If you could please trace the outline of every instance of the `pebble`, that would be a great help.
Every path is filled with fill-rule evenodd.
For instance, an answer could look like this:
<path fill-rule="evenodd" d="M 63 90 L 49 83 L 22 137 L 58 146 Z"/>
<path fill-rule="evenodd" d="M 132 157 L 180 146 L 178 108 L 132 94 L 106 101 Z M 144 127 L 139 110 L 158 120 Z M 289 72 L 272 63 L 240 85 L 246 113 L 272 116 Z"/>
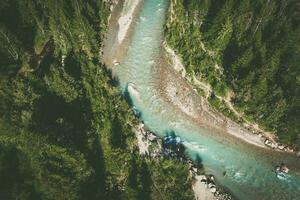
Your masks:
<path fill-rule="evenodd" d="M 214 193 L 218 190 L 214 187 L 209 190 L 213 193 Z"/>

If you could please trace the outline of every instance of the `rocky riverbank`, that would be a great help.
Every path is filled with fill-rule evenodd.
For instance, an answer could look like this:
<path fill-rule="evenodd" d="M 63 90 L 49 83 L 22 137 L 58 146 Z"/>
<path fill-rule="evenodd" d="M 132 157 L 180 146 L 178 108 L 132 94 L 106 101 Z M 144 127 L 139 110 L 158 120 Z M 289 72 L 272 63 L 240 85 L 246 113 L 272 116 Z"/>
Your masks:
<path fill-rule="evenodd" d="M 169 133 L 163 138 L 157 136 L 152 132 L 146 128 L 143 122 L 140 122 L 138 126 L 135 131 L 138 142 L 139 149 L 140 155 L 148 157 L 150 159 L 173 159 L 177 161 L 181 162 L 189 166 L 190 171 L 190 175 L 194 181 L 193 188 L 195 195 L 195 200 L 232 200 L 233 198 L 230 194 L 226 193 L 223 189 L 217 186 L 214 176 L 205 174 L 205 171 L 200 161 L 199 162 L 191 160 L 186 156 L 185 149 L 184 145 L 182 143 L 181 138 L 177 136 L 172 132 Z"/>
<path fill-rule="evenodd" d="M 224 121 L 223 118 L 215 117 L 213 116 L 218 116 L 218 113 L 214 110 L 207 106 L 208 103 L 199 98 L 195 93 L 192 88 L 188 86 L 183 88 L 181 84 L 182 82 L 185 87 L 187 85 L 182 77 L 179 77 L 175 74 L 174 76 L 174 70 L 169 70 L 157 75 L 162 79 L 157 81 L 156 76 L 153 84 L 157 85 L 158 89 L 154 91 L 159 91 L 161 98 L 168 99 L 174 106 L 174 110 L 185 113 L 188 117 L 186 121 L 188 123 L 192 123 L 195 119 L 199 125 L 207 126 L 222 133 L 228 122 Z M 152 142 L 146 140 L 144 135 L 148 135 L 144 127 L 139 127 L 138 129 L 141 135 L 137 135 L 139 146 L 141 147 L 140 154 L 148 157 L 151 159 L 183 159 L 183 157 L 177 157 L 177 153 L 173 153 L 168 150 L 166 152 L 162 152 L 163 147 L 160 147 L 157 142 L 161 139 L 155 137 Z M 114 48 L 113 55 L 110 55 L 110 64 L 111 69 L 119 67 L 118 63 L 122 61 L 114 56 L 119 51 L 118 47 L 121 44 L 115 43 L 112 44 L 117 44 Z M 225 141 L 225 138 L 229 138 L 230 144 L 234 141 L 234 145 L 239 145 L 242 140 L 237 140 L 233 137 L 228 137 L 228 134 L 220 134 L 221 141 Z M 195 104 L 193 104 L 194 108 L 190 106 L 190 99 L 189 95 L 196 99 L 197 99 Z M 204 187 L 206 189 L 203 191 L 210 191 L 211 188 L 206 188 L 206 184 L 197 184 Z M 129 94 L 133 94 L 137 97 L 139 93 L 135 95 L 134 84 L 130 88 L 134 90 Z M 264 148 L 264 141 L 261 139 L 259 139 L 259 144 Z M 173 85 L 166 84 L 161 80 L 166 80 Z M 181 109 L 182 104 L 185 106 L 184 110 Z M 145 93 L 141 93 L 140 95 L 142 98 Z M 214 134 L 219 134 L 212 131 L 211 135 Z M 152 149 L 160 150 L 158 151 L 152 151 Z M 127 83 L 131 81 L 132 80 L 128 80 Z M 181 96 L 178 95 L 180 92 Z M 171 71 L 171 73 L 166 73 Z M 178 89 L 180 91 L 178 94 Z M 243 135 L 239 137 L 244 137 Z M 205 106 L 202 106 L 203 103 Z M 143 66 L 142 64 L 139 66 Z M 126 79 L 124 82 L 126 83 Z M 138 84 L 136 88 L 138 88 Z M 198 186 L 195 188 L 199 188 Z M 184 104 L 181 103 L 185 102 Z"/>
<path fill-rule="evenodd" d="M 184 112 L 194 118 L 202 118 L 201 123 L 206 123 L 213 124 L 214 128 L 222 127 L 224 133 L 228 133 L 246 142 L 263 148 L 267 147 L 272 149 L 291 153 L 295 151 L 287 145 L 277 143 L 273 135 L 269 133 L 265 133 L 258 128 L 247 124 L 240 124 L 226 117 L 214 109 L 210 104 L 207 99 L 211 91 L 211 87 L 187 75 L 186 71 L 180 57 L 176 53 L 176 52 L 169 47 L 165 41 L 163 44 L 163 49 L 161 59 L 159 64 L 165 66 L 159 72 L 163 78 L 161 84 L 167 99 L 176 105 Z M 198 91 L 196 85 L 200 86 L 207 93 L 206 97 L 199 96 L 195 97 Z M 185 86 L 178 76 L 176 79 L 180 82 L 172 82 L 177 72 L 185 82 L 190 83 Z M 180 87 L 184 87 L 184 91 L 179 90 Z M 171 72 L 171 67 L 176 73 Z M 174 74 L 172 78 L 170 74 Z"/>
<path fill-rule="evenodd" d="M 133 31 L 133 28 L 138 18 L 138 15 L 143 4 L 145 0 L 134 0 L 132 1 L 128 0 L 124 1 L 116 0 L 112 0 L 110 8 L 111 8 L 111 13 L 109 18 L 108 27 L 104 44 L 103 51 L 101 51 L 102 56 L 102 61 L 112 72 L 114 76 L 115 67 L 117 67 L 123 60 L 126 53 L 128 49 Z"/>
<path fill-rule="evenodd" d="M 253 130 L 248 127 L 243 127 L 235 122 L 225 117 L 210 106 L 209 102 L 204 98 L 198 96 L 192 85 L 189 85 L 185 82 L 191 82 L 187 76 L 183 65 L 179 56 L 164 42 L 162 56 L 166 61 L 162 61 L 171 67 L 160 68 L 159 76 L 162 76 L 159 90 L 161 91 L 161 96 L 166 98 L 183 112 L 199 122 L 204 126 L 207 126 L 213 129 L 218 129 L 223 132 L 226 132 L 240 139 L 257 146 L 262 147 L 269 147 L 280 151 L 293 152 L 292 149 L 285 145 L 277 144 L 274 139 L 261 133 L 253 134 Z M 126 52 L 130 41 L 133 26 L 136 21 L 140 8 L 143 4 L 143 0 L 136 0 L 130 3 L 127 1 L 119 1 L 113 0 L 111 6 L 111 10 L 112 12 L 109 21 L 109 27 L 103 53 L 103 60 L 107 66 L 111 69 L 114 75 L 114 68 L 121 63 Z M 171 72 L 170 68 L 174 68 L 176 72 L 182 76 L 183 80 L 180 80 L 176 73 Z M 176 78 L 179 82 L 174 81 Z"/>
<path fill-rule="evenodd" d="M 206 98 L 199 96 L 192 86 L 188 82 L 185 78 L 180 75 L 181 72 L 184 73 L 182 67 L 176 67 L 182 70 L 179 72 L 175 70 L 172 66 L 182 66 L 177 59 L 172 56 L 177 54 L 169 55 L 166 51 L 162 50 L 160 59 L 158 60 L 155 74 L 158 80 L 156 88 L 159 93 L 159 95 L 171 104 L 180 112 L 185 114 L 188 119 L 209 130 L 214 130 L 213 132 L 220 135 L 221 137 L 236 138 L 243 141 L 262 148 L 267 148 L 264 143 L 264 140 L 248 131 L 245 128 L 241 127 L 236 123 L 229 119 L 228 119 L 218 112 L 210 105 Z"/>

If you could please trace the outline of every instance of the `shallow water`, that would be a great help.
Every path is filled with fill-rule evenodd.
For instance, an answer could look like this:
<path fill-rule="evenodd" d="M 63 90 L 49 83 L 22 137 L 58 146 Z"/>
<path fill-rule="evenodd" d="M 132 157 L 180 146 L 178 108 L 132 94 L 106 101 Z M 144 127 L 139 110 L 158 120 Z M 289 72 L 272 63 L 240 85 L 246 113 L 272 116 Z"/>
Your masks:
<path fill-rule="evenodd" d="M 139 95 L 129 91 L 134 107 L 141 112 L 141 118 L 150 129 L 162 136 L 168 132 L 173 131 L 182 138 L 187 149 L 192 158 L 200 156 L 206 170 L 215 175 L 218 183 L 223 186 L 229 189 L 233 195 L 240 199 L 300 199 L 300 177 L 295 175 L 295 170 L 299 175 L 300 159 L 292 155 L 278 152 L 273 152 L 252 146 L 236 139 L 231 137 L 222 137 L 222 135 L 204 129 L 195 124 L 184 115 L 180 113 L 171 105 L 159 96 L 159 92 L 155 90 L 159 77 L 155 77 L 155 72 L 159 66 L 155 64 L 159 56 L 163 37 L 163 27 L 165 20 L 165 14 L 168 4 L 167 0 L 145 0 L 139 19 L 134 29 L 134 31 L 128 51 L 123 63 L 118 67 L 116 73 L 119 79 L 121 87 L 125 92 L 129 83 L 134 84 L 139 93 Z M 279 180 L 276 176 L 273 170 L 275 165 L 279 164 L 284 161 L 290 167 L 294 170 L 289 176 L 288 180 Z"/>

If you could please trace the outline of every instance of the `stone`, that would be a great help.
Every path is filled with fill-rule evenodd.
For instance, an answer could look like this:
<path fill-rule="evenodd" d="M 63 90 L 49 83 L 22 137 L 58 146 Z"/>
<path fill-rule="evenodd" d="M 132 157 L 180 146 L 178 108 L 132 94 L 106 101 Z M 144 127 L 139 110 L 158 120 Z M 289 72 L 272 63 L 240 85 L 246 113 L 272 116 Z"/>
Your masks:
<path fill-rule="evenodd" d="M 271 149 L 272 147 L 273 149 L 278 147 L 278 144 L 275 143 L 271 143 L 270 147 L 271 145 Z"/>
<path fill-rule="evenodd" d="M 206 182 L 207 180 L 206 176 L 204 175 L 200 175 L 198 176 L 200 181 L 202 182 Z"/>
<path fill-rule="evenodd" d="M 175 139 L 176 143 L 181 143 L 181 138 L 177 136 L 176 138 L 175 136 Z"/>
<path fill-rule="evenodd" d="M 209 183 L 208 186 L 210 188 L 212 188 L 216 186 L 212 183 Z"/>
<path fill-rule="evenodd" d="M 287 166 L 283 165 L 282 167 L 281 165 L 281 171 L 285 173 L 288 173 L 289 172 L 289 168 L 288 170 Z"/>
<path fill-rule="evenodd" d="M 156 139 L 156 136 L 154 134 L 150 133 L 148 137 L 150 141 L 152 141 Z"/>
<path fill-rule="evenodd" d="M 211 181 L 214 181 L 214 176 L 212 175 L 210 175 L 209 178 Z"/>
<path fill-rule="evenodd" d="M 192 171 L 196 173 L 198 172 L 196 171 L 198 171 L 196 167 L 192 167 Z"/>
<path fill-rule="evenodd" d="M 206 183 L 207 180 L 205 179 L 201 179 L 200 182 L 205 183 Z"/>
<path fill-rule="evenodd" d="M 279 144 L 278 149 L 283 150 L 285 148 L 284 145 L 280 145 Z"/>
<path fill-rule="evenodd" d="M 116 66 L 120 64 L 117 60 L 114 60 L 113 62 L 114 66 Z"/>
<path fill-rule="evenodd" d="M 214 193 L 218 190 L 214 187 L 209 189 L 211 190 L 210 191 L 213 193 Z"/>
<path fill-rule="evenodd" d="M 264 143 L 267 145 L 268 145 L 269 141 L 267 138 Z"/>

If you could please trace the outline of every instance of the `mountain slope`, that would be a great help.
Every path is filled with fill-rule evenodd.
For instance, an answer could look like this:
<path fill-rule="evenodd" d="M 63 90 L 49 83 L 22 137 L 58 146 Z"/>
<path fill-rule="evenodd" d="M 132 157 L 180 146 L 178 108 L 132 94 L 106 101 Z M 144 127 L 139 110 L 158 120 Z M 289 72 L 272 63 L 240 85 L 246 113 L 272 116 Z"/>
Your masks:
<path fill-rule="evenodd" d="M 228 112 L 229 108 L 224 108 L 224 102 L 214 102 L 219 100 L 213 94 L 229 99 L 236 109 L 248 120 L 256 122 L 266 130 L 275 132 L 281 142 L 288 143 L 299 149 L 300 144 L 300 69 L 299 65 L 300 61 L 299 53 L 300 49 L 300 26 L 299 22 L 300 8 L 299 2 L 294 0 L 276 1 L 247 0 L 243 1 L 231 0 L 227 1 L 203 0 L 172 0 L 169 11 L 165 32 L 167 43 L 181 55 L 189 76 L 194 76 L 198 79 L 211 85 L 214 92 L 210 98 L 211 102 L 225 112 L 229 116 L 240 118 Z"/>
<path fill-rule="evenodd" d="M 106 24 L 109 13 L 109 2 L 102 0 L 90 0 L 86 1 L 78 0 L 54 1 L 34 0 L 5 0 L 0 3 L 0 177 L 0 199 L 157 199 L 158 192 L 164 195 L 163 199 L 193 199 L 191 181 L 187 167 L 179 162 L 168 160 L 157 161 L 143 158 L 138 155 L 135 135 L 132 129 L 136 126 L 137 121 L 127 103 L 113 86 L 116 81 L 111 79 L 109 73 L 100 62 L 99 54 L 106 28 Z"/>

